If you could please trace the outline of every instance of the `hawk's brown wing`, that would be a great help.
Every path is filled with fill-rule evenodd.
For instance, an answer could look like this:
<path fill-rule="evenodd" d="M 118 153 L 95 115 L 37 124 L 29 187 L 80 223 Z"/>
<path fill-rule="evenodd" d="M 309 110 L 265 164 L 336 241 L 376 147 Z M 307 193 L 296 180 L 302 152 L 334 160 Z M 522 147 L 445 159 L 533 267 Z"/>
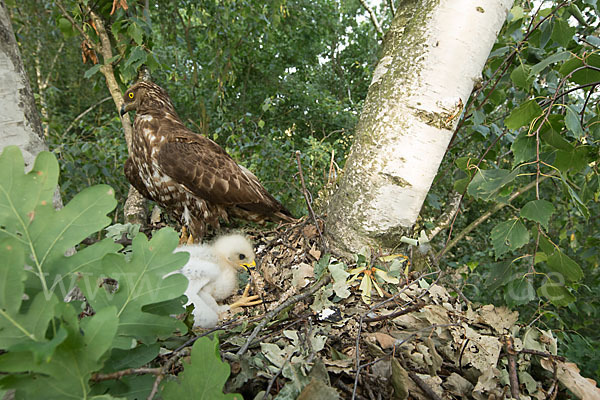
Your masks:
<path fill-rule="evenodd" d="M 203 136 L 194 134 L 174 135 L 169 142 L 162 145 L 158 157 L 159 168 L 166 174 L 196 195 L 210 202 L 226 206 L 234 206 L 267 215 L 275 213 L 290 214 L 275 198 L 274 199 L 252 174 L 246 174 L 240 167 L 218 144 Z"/>
<path fill-rule="evenodd" d="M 147 199 L 154 200 L 148 191 L 139 174 L 139 171 L 130 157 L 126 161 L 124 167 L 124 172 L 127 179 L 138 192 Z"/>

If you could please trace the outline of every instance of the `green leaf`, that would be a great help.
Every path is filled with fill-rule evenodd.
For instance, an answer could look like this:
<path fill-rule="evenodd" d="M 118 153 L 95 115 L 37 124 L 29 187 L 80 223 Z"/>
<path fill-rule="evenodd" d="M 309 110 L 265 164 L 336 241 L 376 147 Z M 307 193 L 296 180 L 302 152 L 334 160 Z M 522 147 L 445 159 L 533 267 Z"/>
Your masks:
<path fill-rule="evenodd" d="M 314 267 L 314 275 L 317 280 L 320 280 L 323 276 L 327 270 L 331 257 L 331 255 L 329 254 L 324 254 L 317 262 Z"/>
<path fill-rule="evenodd" d="M 548 258 L 546 262 L 549 269 L 560 274 L 562 277 L 568 281 L 573 282 L 579 281 L 583 276 L 583 272 L 580 266 L 573 260 L 563 253 L 558 249 L 555 249 L 555 250 Z"/>
<path fill-rule="evenodd" d="M 178 235 L 168 227 L 154 233 L 153 237 L 149 242 L 144 234 L 139 234 L 133 239 L 131 259 L 127 260 L 123 254 L 109 254 L 102 259 L 102 269 L 95 270 L 89 278 L 77 283 L 93 309 L 99 309 L 112 306 L 116 306 L 119 319 L 118 335 L 119 342 L 114 346 L 120 348 L 130 348 L 131 342 L 137 340 L 147 344 L 155 343 L 157 339 L 167 337 L 177 330 L 186 331 L 185 325 L 168 314 L 160 315 L 144 311 L 145 306 L 179 298 L 183 294 L 188 284 L 187 278 L 181 274 L 174 274 L 164 278 L 164 276 L 182 267 L 187 261 L 189 255 L 185 253 L 172 253 L 178 243 Z M 107 277 L 118 280 L 118 289 L 113 292 L 111 288 L 99 287 L 96 283 Z M 184 312 L 183 306 L 180 312 Z"/>
<path fill-rule="evenodd" d="M 510 129 L 517 129 L 523 126 L 529 125 L 534 119 L 542 115 L 542 110 L 535 100 L 532 99 L 521 104 L 511 112 L 509 116 L 503 121 L 506 127 Z"/>
<path fill-rule="evenodd" d="M 59 29 L 65 37 L 65 38 L 69 38 L 75 35 L 73 28 L 73 27 L 69 20 L 61 16 L 58 20 L 58 27 Z"/>
<path fill-rule="evenodd" d="M 580 122 L 580 118 L 578 114 L 572 106 L 566 106 L 566 110 L 565 123 L 568 130 L 574 137 L 578 139 L 584 136 L 584 132 L 581 126 Z"/>
<path fill-rule="evenodd" d="M 510 306 L 522 305 L 526 304 L 535 299 L 535 291 L 532 284 L 529 279 L 525 278 L 519 278 L 521 279 L 516 279 L 508 283 L 504 295 L 505 300 Z"/>
<path fill-rule="evenodd" d="M 566 77 L 572 72 L 574 73 L 570 76 L 569 80 L 580 85 L 588 84 L 600 81 L 600 71 L 591 69 L 586 67 L 575 72 L 575 70 L 584 66 L 581 57 L 574 57 L 571 59 L 566 61 L 560 68 L 559 73 Z M 591 53 L 585 59 L 586 65 L 588 65 L 596 68 L 600 68 L 600 56 L 596 53 Z"/>
<path fill-rule="evenodd" d="M 513 22 L 523 18 L 524 16 L 524 11 L 522 7 L 518 6 L 514 6 L 510 11 L 510 15 L 509 20 Z"/>
<path fill-rule="evenodd" d="M 97 64 L 85 71 L 84 76 L 85 79 L 88 79 L 95 74 L 102 68 L 102 64 Z"/>
<path fill-rule="evenodd" d="M 495 198 L 504 186 L 513 181 L 518 176 L 518 168 L 511 171 L 502 169 L 479 170 L 471 182 L 468 187 L 468 194 L 483 200 L 491 200 Z"/>
<path fill-rule="evenodd" d="M 162 398 L 165 400 L 179 400 L 184 399 L 207 400 L 243 400 L 242 396 L 238 394 L 223 394 L 223 388 L 230 374 L 230 368 L 228 364 L 222 361 L 219 352 L 218 339 L 212 340 L 206 337 L 202 337 L 194 343 L 191 353 L 190 363 L 184 362 L 184 371 L 178 375 L 176 381 L 167 382 L 163 387 Z"/>
<path fill-rule="evenodd" d="M 127 31 L 128 35 L 135 41 L 138 46 L 141 46 L 143 42 L 143 31 L 141 27 L 135 23 L 131 23 L 128 28 Z"/>
<path fill-rule="evenodd" d="M 158 355 L 160 348 L 159 344 L 145 345 L 141 344 L 132 349 L 113 349 L 108 359 L 105 364 L 104 372 L 113 372 L 129 368 L 138 368 L 150 362 Z"/>
<path fill-rule="evenodd" d="M 537 289 L 538 296 L 547 298 L 550 302 L 556 306 L 566 306 L 575 301 L 575 298 L 565 286 L 561 284 L 548 279 L 548 281 Z"/>
<path fill-rule="evenodd" d="M 518 249 L 529 242 L 529 232 L 519 219 L 515 219 L 500 223 L 492 229 L 491 236 L 492 243 L 495 253 L 496 259 L 509 251 Z"/>
<path fill-rule="evenodd" d="M 5 312 L 8 315 L 16 315 L 21 305 L 25 288 L 24 281 L 26 277 L 26 273 L 24 267 L 25 263 L 24 252 L 20 242 L 13 238 L 10 237 L 0 240 L 0 259 L 3 261 L 0 264 L 0 327 L 3 325 L 2 316 Z M 3 334 L 0 330 L 0 338 Z"/>
<path fill-rule="evenodd" d="M 125 62 L 125 67 L 131 67 L 132 69 L 137 71 L 140 65 L 146 62 L 147 57 L 147 53 L 143 47 L 139 46 L 132 49 L 129 56 Z"/>
<path fill-rule="evenodd" d="M 529 90 L 534 79 L 534 77 L 531 73 L 531 67 L 524 64 L 522 64 L 515 68 L 512 72 L 510 76 L 511 79 L 515 85 L 525 90 Z"/>
<path fill-rule="evenodd" d="M 554 63 L 566 60 L 571 57 L 571 52 L 567 51 L 563 51 L 561 52 L 555 53 L 543 60 L 533 66 L 530 73 L 534 76 L 536 76 L 542 72 L 545 68 Z"/>
<path fill-rule="evenodd" d="M 36 214 L 35 210 L 41 206 L 51 208 L 53 196 L 58 182 L 58 175 L 59 167 L 56 158 L 50 152 L 41 152 L 36 158 L 33 168 L 28 174 L 24 174 L 24 164 L 23 157 L 19 148 L 15 146 L 7 146 L 0 156 L 0 238 L 8 236 L 20 237 L 28 228 Z"/>
<path fill-rule="evenodd" d="M 589 219 L 589 211 L 587 207 L 581 200 L 577 194 L 573 189 L 568 183 L 562 174 L 559 174 L 561 179 L 563 183 L 563 187 L 567 192 L 571 200 L 580 212 L 585 219 Z"/>
<path fill-rule="evenodd" d="M 50 207 L 38 208 L 28 231 L 34 252 L 34 268 L 42 274 L 37 276 L 44 288 L 53 287 L 62 281 L 74 277 L 75 272 L 81 272 L 93 263 L 99 266 L 100 259 L 106 254 L 118 250 L 120 246 L 107 240 L 97 243 L 81 252 L 66 258 L 65 253 L 90 235 L 99 231 L 110 223 L 111 219 L 106 214 L 114 209 L 116 202 L 113 189 L 106 185 L 98 185 L 84 189 L 79 193 L 64 207 L 57 211 Z M 70 282 L 67 292 L 75 283 Z"/>
<path fill-rule="evenodd" d="M 52 294 L 46 299 L 44 293 L 38 293 L 31 302 L 26 313 L 10 313 L 0 309 L 0 340 L 3 349 L 11 349 L 12 346 L 34 343 L 47 343 L 45 336 L 50 320 L 55 316 L 55 307 L 58 303 L 58 299 Z M 20 304 L 22 295 L 16 299 Z"/>
<path fill-rule="evenodd" d="M 553 204 L 545 200 L 534 200 L 529 202 L 521 209 L 520 216 L 527 219 L 540 223 L 547 231 L 548 228 L 548 224 L 551 216 L 554 212 L 555 208 L 554 208 Z"/>
<path fill-rule="evenodd" d="M 556 157 L 554 162 L 554 166 L 562 172 L 572 171 L 576 172 L 580 171 L 585 168 L 588 164 L 589 152 L 589 147 L 585 146 L 580 146 L 567 151 L 560 150 L 556 152 Z"/>
<path fill-rule="evenodd" d="M 346 298 L 350 295 L 350 291 L 348 289 L 348 285 L 346 281 L 350 274 L 345 271 L 345 264 L 341 263 L 330 264 L 328 268 L 332 276 L 333 282 L 333 289 L 338 297 L 342 298 Z"/>
<path fill-rule="evenodd" d="M 135 400 L 148 398 L 156 378 L 154 375 L 148 374 L 147 375 L 131 376 L 124 376 L 115 381 L 113 380 L 94 383 L 91 389 L 91 394 L 111 393 L 108 395 L 100 395 L 91 398 L 94 399 L 101 398 L 101 396 L 114 396 L 108 398 L 115 399 L 122 399 Z"/>
<path fill-rule="evenodd" d="M 528 161 L 532 159 L 536 156 L 536 140 L 535 136 L 528 136 L 524 131 L 516 138 L 511 147 L 514 157 L 513 165 L 515 166 L 523 162 Z"/>
<path fill-rule="evenodd" d="M 573 41 L 573 37 L 576 31 L 576 27 L 571 27 L 567 21 L 560 19 L 555 19 L 554 26 L 551 38 L 564 48 L 567 48 L 569 44 Z"/>
<path fill-rule="evenodd" d="M 462 193 L 467 189 L 467 185 L 470 183 L 470 179 L 471 178 L 468 177 L 456 180 L 455 179 L 453 186 L 453 190 L 457 192 Z"/>
<path fill-rule="evenodd" d="M 66 339 L 55 349 L 53 356 L 44 362 L 36 362 L 31 352 L 22 351 L 11 351 L 0 356 L 0 371 L 21 374 L 19 379 L 10 380 L 4 384 L 17 390 L 17 398 L 43 399 L 78 399 L 87 398 L 90 390 L 88 382 L 93 372 L 101 368 L 104 355 L 110 347 L 115 335 L 118 321 L 115 308 L 111 307 L 100 310 L 93 316 L 86 318 L 79 323 L 76 311 L 71 304 L 62 303 L 62 319 L 60 329 L 64 331 Z"/>

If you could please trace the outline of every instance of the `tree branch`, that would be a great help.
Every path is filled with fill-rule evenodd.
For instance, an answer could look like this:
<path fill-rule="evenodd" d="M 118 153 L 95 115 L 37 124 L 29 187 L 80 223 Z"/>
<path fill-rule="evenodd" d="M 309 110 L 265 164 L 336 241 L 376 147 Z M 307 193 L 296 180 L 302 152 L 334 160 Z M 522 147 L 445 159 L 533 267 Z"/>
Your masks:
<path fill-rule="evenodd" d="M 123 376 L 132 375 L 148 374 L 159 375 L 161 371 L 161 368 L 131 368 L 107 374 L 97 373 L 93 374 L 90 380 L 94 382 L 98 382 L 108 380 L 113 380 L 122 378 Z"/>
<path fill-rule="evenodd" d="M 375 14 L 373 10 L 366 2 L 366 0 L 359 0 L 364 9 L 368 12 L 370 18 L 380 38 L 382 38 L 384 35 L 383 31 Z"/>
<path fill-rule="evenodd" d="M 73 128 L 76 123 L 95 108 L 105 102 L 111 99 L 111 97 L 109 96 L 92 105 L 76 117 L 65 130 L 62 135 L 62 137 L 63 137 Z"/>
<path fill-rule="evenodd" d="M 444 229 L 448 227 L 454 216 L 458 211 L 460 207 L 462 195 L 458 192 L 454 191 L 450 195 L 450 197 L 447 203 L 447 208 L 437 221 L 436 226 L 432 229 L 430 231 L 427 238 L 431 241 L 436 235 Z"/>
<path fill-rule="evenodd" d="M 257 337 L 258 333 L 276 316 L 284 309 L 289 306 L 298 302 L 314 293 L 319 289 L 330 282 L 331 278 L 328 274 L 320 281 L 304 292 L 298 294 L 289 298 L 264 316 L 262 321 L 257 325 L 242 347 L 238 351 L 235 355 L 242 356 L 248 349 L 253 340 Z"/>
<path fill-rule="evenodd" d="M 452 248 L 469 233 L 495 213 L 508 205 L 516 198 L 527 191 L 535 187 L 536 187 L 537 181 L 533 181 L 521 188 L 511 195 L 506 203 L 501 203 L 497 204 L 470 224 L 455 237 L 447 243 L 445 247 L 436 254 L 435 259 L 439 260 L 446 252 Z M 543 177 L 538 181 L 541 182 L 549 178 L 554 176 L 554 173 Z"/>
<path fill-rule="evenodd" d="M 168 373 L 171 368 L 180 358 L 185 357 L 191 353 L 191 348 L 188 347 L 181 350 L 181 351 L 177 352 L 167 361 L 163 367 L 158 370 L 160 370 L 156 378 L 151 391 L 146 400 L 152 400 L 157 393 L 161 381 Z"/>
<path fill-rule="evenodd" d="M 388 0 L 388 6 L 389 6 L 392 17 L 395 16 L 396 12 L 396 10 L 394 4 L 394 0 Z"/>

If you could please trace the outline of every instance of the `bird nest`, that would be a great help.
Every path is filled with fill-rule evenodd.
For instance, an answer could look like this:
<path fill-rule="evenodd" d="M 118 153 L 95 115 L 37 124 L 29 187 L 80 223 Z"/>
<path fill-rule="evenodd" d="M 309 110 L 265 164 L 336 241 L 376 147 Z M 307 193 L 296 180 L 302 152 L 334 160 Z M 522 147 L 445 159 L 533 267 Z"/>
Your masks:
<path fill-rule="evenodd" d="M 180 347 L 189 346 L 199 337 L 218 334 L 221 344 L 221 356 L 230 364 L 232 372 L 225 391 L 242 393 L 245 399 L 334 399 L 338 398 L 375 399 L 525 398 L 552 399 L 566 388 L 580 398 L 599 392 L 594 382 L 581 377 L 576 366 L 557 355 L 557 342 L 551 332 L 517 324 L 518 312 L 491 305 L 476 306 L 455 291 L 449 291 L 440 282 L 441 272 L 411 273 L 397 256 L 379 258 L 376 271 L 374 259 L 346 265 L 322 253 L 320 230 L 306 219 L 292 225 L 288 224 L 271 231 L 252 231 L 247 234 L 254 240 L 257 256 L 257 269 L 251 272 L 254 293 L 262 296 L 263 304 L 225 316 L 217 328 L 207 331 L 197 331 Z M 397 278 L 379 279 L 378 274 L 394 265 L 404 265 Z M 355 285 L 347 284 L 353 276 Z M 364 296 L 368 285 L 369 296 Z"/>

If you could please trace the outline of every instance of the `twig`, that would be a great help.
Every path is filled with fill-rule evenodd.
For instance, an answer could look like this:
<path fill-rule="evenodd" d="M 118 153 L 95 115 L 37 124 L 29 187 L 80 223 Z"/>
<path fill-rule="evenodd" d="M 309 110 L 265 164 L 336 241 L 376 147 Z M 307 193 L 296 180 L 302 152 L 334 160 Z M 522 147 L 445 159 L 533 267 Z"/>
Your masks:
<path fill-rule="evenodd" d="M 536 350 L 528 349 L 523 349 L 518 353 L 524 354 L 528 354 L 535 355 L 552 359 L 556 359 L 560 361 L 565 362 L 566 358 L 562 356 L 556 355 L 549 353 Z"/>
<path fill-rule="evenodd" d="M 345 383 L 340 380 L 338 380 L 335 382 L 335 386 L 346 392 L 350 394 L 352 393 L 352 389 L 351 386 Z M 355 399 L 360 400 L 367 400 L 366 398 L 361 395 L 357 394 L 355 395 Z"/>
<path fill-rule="evenodd" d="M 463 293 L 457 286 L 451 283 L 448 283 L 448 286 L 454 290 L 463 301 L 467 304 L 471 304 L 471 302 Z"/>
<path fill-rule="evenodd" d="M 448 251 L 452 248 L 470 232 L 498 211 L 511 203 L 517 197 L 536 186 L 536 181 L 532 181 L 512 194 L 505 203 L 501 203 L 497 204 L 466 227 L 459 234 L 453 238 L 436 254 L 435 259 L 438 260 Z M 538 182 L 541 182 L 548 178 L 552 177 L 556 174 L 550 174 L 541 178 Z"/>
<path fill-rule="evenodd" d="M 425 302 L 420 302 L 414 305 L 414 306 L 399 310 L 399 311 L 384 315 L 380 315 L 375 317 L 364 318 L 363 322 L 375 322 L 388 319 L 391 319 L 419 310 L 425 306 Z"/>
<path fill-rule="evenodd" d="M 447 208 L 444 212 L 438 219 L 434 228 L 430 230 L 427 236 L 430 242 L 438 233 L 449 226 L 450 222 L 459 210 L 461 203 L 461 193 L 454 191 L 450 195 L 450 197 L 447 202 Z"/>
<path fill-rule="evenodd" d="M 161 371 L 161 368 L 129 368 L 127 369 L 107 374 L 97 373 L 93 374 L 90 380 L 94 382 L 98 382 L 108 380 L 120 379 L 124 376 L 128 375 L 151 374 L 155 375 L 159 375 Z"/>
<path fill-rule="evenodd" d="M 277 372 L 269 382 L 266 390 L 263 397 L 263 400 L 266 400 L 276 379 L 280 376 L 285 366 L 289 361 L 292 356 L 295 352 L 293 351 L 287 355 L 281 366 Z"/>
<path fill-rule="evenodd" d="M 511 393 L 511 397 L 519 400 L 520 398 L 519 383 L 517 373 L 516 357 L 515 357 L 517 353 L 514 348 L 514 339 L 509 335 L 505 335 L 501 338 L 504 343 L 507 356 L 508 360 L 508 370 L 510 387 Z"/>
<path fill-rule="evenodd" d="M 63 138 L 70 130 L 74 127 L 75 123 L 81 119 L 90 112 L 96 107 L 109 100 L 113 98 L 109 96 L 105 98 L 94 104 L 77 116 L 70 124 L 65 130 L 62 135 Z"/>
<path fill-rule="evenodd" d="M 289 306 L 300 301 L 314 293 L 323 286 L 329 283 L 331 278 L 328 274 L 320 281 L 304 292 L 291 297 L 269 312 L 264 315 L 263 319 L 255 328 L 248 338 L 246 342 L 238 351 L 236 355 L 240 356 L 246 353 L 251 343 L 257 336 L 262 329 L 277 315 L 284 309 Z"/>
<path fill-rule="evenodd" d="M 165 364 L 161 369 L 159 373 L 156 378 L 151 391 L 146 400 L 152 400 L 157 393 L 160 383 L 164 377 L 175 363 L 182 357 L 184 357 L 190 354 L 191 350 L 190 348 L 186 348 L 174 354 Z"/>
<path fill-rule="evenodd" d="M 401 290 L 393 296 L 373 306 L 365 313 L 360 316 L 355 344 L 355 355 L 356 353 L 355 364 L 356 374 L 354 384 L 352 400 L 355 400 L 356 392 L 358 385 L 358 377 L 362 366 L 360 364 L 360 341 L 363 323 L 366 315 L 367 315 L 376 309 L 386 304 L 395 300 L 399 296 L 406 291 L 409 287 L 418 282 L 423 278 L 435 274 L 439 274 L 434 283 L 440 279 L 442 275 L 442 271 L 438 270 L 431 273 L 423 274 L 416 279 L 409 283 Z M 426 289 L 416 300 L 417 300 L 429 292 Z"/>
<path fill-rule="evenodd" d="M 394 0 L 388 0 L 388 5 L 390 9 L 393 18 L 394 15 L 395 17 L 396 11 L 394 4 Z"/>
<path fill-rule="evenodd" d="M 380 24 L 372 8 L 367 4 L 365 0 L 359 0 L 364 9 L 368 12 L 370 18 L 380 38 L 384 36 L 384 34 Z"/>
<path fill-rule="evenodd" d="M 318 233 L 321 243 L 324 252 L 327 252 L 327 247 L 320 228 L 318 221 L 314 212 L 311 205 L 311 202 L 308 196 L 308 191 L 306 187 L 305 182 L 303 175 L 300 157 L 301 152 L 297 150 L 295 154 L 298 167 L 299 174 L 303 191 L 303 193 L 308 209 Z"/>
<path fill-rule="evenodd" d="M 406 370 L 409 376 L 417 385 L 422 390 L 433 400 L 441 400 L 441 398 L 434 392 L 432 388 L 428 385 L 420 378 L 419 378 L 417 374 L 409 369 L 405 366 L 405 370 Z"/>
<path fill-rule="evenodd" d="M 580 118 L 580 122 L 583 128 L 584 124 L 584 121 L 585 111 L 590 98 L 598 84 L 598 82 L 595 82 L 595 83 L 590 90 L 587 96 L 581 111 L 580 112 L 581 117 Z"/>

